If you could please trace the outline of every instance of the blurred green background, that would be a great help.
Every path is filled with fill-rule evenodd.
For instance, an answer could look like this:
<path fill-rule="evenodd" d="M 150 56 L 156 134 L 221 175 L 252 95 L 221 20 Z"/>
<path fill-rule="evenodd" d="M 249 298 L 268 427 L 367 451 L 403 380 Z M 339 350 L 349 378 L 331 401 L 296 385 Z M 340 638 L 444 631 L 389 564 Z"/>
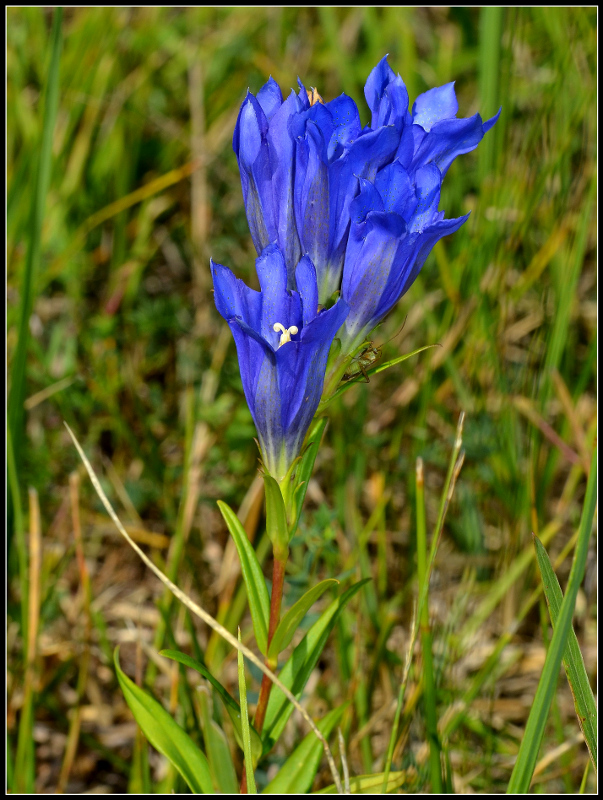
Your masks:
<path fill-rule="evenodd" d="M 415 460 L 425 460 L 428 522 L 434 523 L 458 414 L 465 410 L 465 463 L 450 510 L 434 582 L 432 617 L 440 674 L 440 717 L 458 700 L 502 633 L 517 621 L 502 672 L 479 696 L 448 744 L 456 791 L 499 792 L 506 787 L 547 641 L 546 609 L 537 606 L 519 623 L 517 612 L 539 577 L 521 555 L 538 532 L 555 560 L 577 528 L 596 424 L 596 10 L 592 8 L 243 8 L 237 9 L 71 8 L 64 11 L 56 113 L 39 249 L 34 216 L 50 67 L 52 11 L 39 8 L 7 9 L 7 338 L 11 443 L 9 532 L 8 691 L 11 754 L 29 702 L 34 745 L 24 762 L 31 790 L 136 788 L 138 740 L 111 671 L 111 649 L 122 641 L 122 663 L 139 672 L 165 627 L 186 647 L 192 634 L 175 606 L 155 604 L 162 592 L 113 532 L 88 482 L 69 481 L 80 462 L 63 426 L 64 419 L 79 438 L 129 529 L 187 589 L 234 629 L 242 614 L 236 569 L 215 499 L 241 507 L 252 536 L 258 526 L 257 453 L 229 330 L 214 308 L 208 266 L 210 256 L 255 286 L 254 259 L 230 137 L 247 87 L 256 92 L 271 73 L 285 93 L 299 77 L 328 100 L 344 91 L 357 101 L 363 123 L 369 120 L 362 89 L 369 72 L 386 52 L 411 96 L 455 79 L 461 117 L 479 111 L 486 120 L 502 105 L 501 119 L 475 152 L 458 158 L 446 177 L 440 206 L 449 218 L 473 211 L 465 227 L 437 245 L 414 286 L 376 333 L 374 344 L 389 358 L 427 344 L 442 344 L 352 390 L 334 407 L 295 547 L 286 603 L 320 578 L 343 574 L 372 575 L 374 581 L 343 619 L 327 650 L 314 687 L 314 713 L 349 698 L 354 700 L 344 726 L 355 771 L 376 769 L 388 740 L 379 714 L 397 688 L 413 593 Z M 537 779 L 545 791 L 578 791 L 587 760 L 566 686 L 562 683 L 542 754 L 561 746 L 560 759 L 543 767 Z M 419 700 L 405 712 L 396 763 L 415 772 L 409 791 L 428 785 L 420 753 L 422 714 Z M 594 675 L 594 596 L 597 569 L 592 554 L 575 622 L 590 674 Z M 38 490 L 42 541 L 39 569 L 26 579 L 32 508 L 28 486 Z M 199 630 L 201 649 L 227 683 L 233 661 L 221 646 Z M 73 507 L 78 495 L 91 605 L 75 553 Z M 146 680 L 166 699 L 171 687 L 162 671 Z M 24 640 L 34 618 L 36 635 L 27 674 Z M 558 567 L 562 587 L 570 566 L 567 558 Z"/>

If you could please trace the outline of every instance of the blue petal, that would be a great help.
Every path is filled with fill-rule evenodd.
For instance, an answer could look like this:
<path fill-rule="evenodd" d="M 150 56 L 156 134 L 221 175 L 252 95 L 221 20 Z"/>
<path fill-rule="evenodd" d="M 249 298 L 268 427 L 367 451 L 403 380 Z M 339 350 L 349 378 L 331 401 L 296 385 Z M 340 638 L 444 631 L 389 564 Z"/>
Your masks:
<path fill-rule="evenodd" d="M 449 167 L 457 156 L 471 151 L 476 148 L 484 135 L 484 127 L 480 115 L 476 114 L 472 117 L 464 119 L 454 119 L 444 120 L 435 124 L 423 140 L 418 149 L 413 160 L 413 168 L 417 169 L 428 162 L 434 162 L 439 168 L 444 177 Z M 489 121 L 493 125 L 497 118 Z"/>
<path fill-rule="evenodd" d="M 400 75 L 396 76 L 387 62 L 386 55 L 371 72 L 365 86 L 365 96 L 372 113 L 371 128 L 376 129 L 384 125 L 394 125 L 400 130 L 410 121 L 408 113 L 408 93 L 405 85 Z"/>
<path fill-rule="evenodd" d="M 360 192 L 356 198 L 350 203 L 350 218 L 352 227 L 360 224 L 364 222 L 368 213 L 372 211 L 381 211 L 385 210 L 381 193 L 377 190 L 376 186 L 361 177 L 360 182 Z"/>
<path fill-rule="evenodd" d="M 342 157 L 332 164 L 329 174 L 330 180 L 330 213 L 331 235 L 330 253 L 334 254 L 344 249 L 349 225 L 349 207 L 357 192 L 359 177 L 373 181 L 378 170 L 392 159 L 399 142 L 400 135 L 394 126 L 387 126 L 359 137 Z"/>
<path fill-rule="evenodd" d="M 242 280 L 236 278 L 230 269 L 211 260 L 210 265 L 214 286 L 214 297 L 216 306 L 220 314 L 228 321 L 235 317 L 239 317 L 254 329 L 259 331 L 261 322 L 262 297 L 260 293 L 246 286 Z"/>
<path fill-rule="evenodd" d="M 286 329 L 289 313 L 289 297 L 287 293 L 287 269 L 282 252 L 276 244 L 272 244 L 265 248 L 260 256 L 256 261 L 256 270 L 261 287 L 262 309 L 260 332 L 263 338 L 277 350 L 280 335 L 273 330 L 274 323 L 281 323 Z"/>
<path fill-rule="evenodd" d="M 304 329 L 317 316 L 318 298 L 317 276 L 316 270 L 312 261 L 308 256 L 304 256 L 300 261 L 296 268 L 296 281 L 299 293 L 301 298 L 303 310 L 303 323 Z"/>
<path fill-rule="evenodd" d="M 444 236 L 456 232 L 468 218 L 469 214 L 460 218 L 438 221 L 421 233 L 409 238 L 399 250 L 395 258 L 390 280 L 383 293 L 378 310 L 379 319 L 382 319 L 408 290 L 418 275 L 435 244 Z"/>
<path fill-rule="evenodd" d="M 490 130 L 498 120 L 502 111 L 502 105 L 498 111 L 496 115 L 495 115 L 489 120 L 483 123 L 482 129 L 484 134 Z"/>
<path fill-rule="evenodd" d="M 431 89 L 417 97 L 413 106 L 412 115 L 413 123 L 421 126 L 425 131 L 429 132 L 435 123 L 455 117 L 458 111 L 458 104 L 454 88 L 454 81 L 443 86 Z"/>
<path fill-rule="evenodd" d="M 351 231 L 346 252 L 342 286 L 342 296 L 350 306 L 350 313 L 346 322 L 346 329 L 357 327 L 358 331 L 373 315 L 378 304 L 381 293 L 387 282 L 391 268 L 392 261 L 399 243 L 406 234 L 406 226 L 402 217 L 396 213 L 380 212 L 370 212 L 362 225 L 353 225 Z"/>
<path fill-rule="evenodd" d="M 329 183 L 325 144 L 321 131 L 314 122 L 308 122 L 304 136 L 296 144 L 296 154 L 294 188 L 294 206 L 298 232 L 302 250 L 309 255 L 316 267 L 320 283 L 322 283 L 322 274 L 327 267 L 330 229 L 329 224 Z"/>
<path fill-rule="evenodd" d="M 326 109 L 331 113 L 333 129 L 328 146 L 328 160 L 339 157 L 344 148 L 348 148 L 359 135 L 361 130 L 361 126 L 358 109 L 352 98 L 344 94 L 325 105 Z"/>
<path fill-rule="evenodd" d="M 300 101 L 292 91 L 272 118 L 267 136 L 270 147 L 270 160 L 272 171 L 271 177 L 273 194 L 274 214 L 277 225 L 277 240 L 285 257 L 288 273 L 288 285 L 291 290 L 294 286 L 294 269 L 301 255 L 301 250 L 295 221 L 293 199 L 293 176 L 294 144 L 288 130 L 290 117 L 301 110 Z"/>
<path fill-rule="evenodd" d="M 279 86 L 270 75 L 269 79 L 260 90 L 257 95 L 257 99 L 265 114 L 268 121 L 270 121 L 283 102 L 282 94 Z"/>
<path fill-rule="evenodd" d="M 397 160 L 386 166 L 376 174 L 375 186 L 383 200 L 383 210 L 396 212 L 407 219 L 408 209 L 417 205 L 415 195 L 410 177 L 400 162 Z"/>
<path fill-rule="evenodd" d="M 302 440 L 318 406 L 322 392 L 328 353 L 334 337 L 344 321 L 349 309 L 341 299 L 334 306 L 321 312 L 303 330 L 299 343 L 292 342 L 281 347 L 276 354 L 281 402 L 282 423 L 287 434 L 298 441 L 300 434 Z"/>
<path fill-rule="evenodd" d="M 241 108 L 235 129 L 233 145 L 239 164 L 243 194 L 250 231 L 256 249 L 259 254 L 267 244 L 275 239 L 277 235 L 276 217 L 273 198 L 270 150 L 267 138 L 268 123 L 261 107 L 254 96 L 249 93 Z"/>
<path fill-rule="evenodd" d="M 436 164 L 428 164 L 427 166 L 417 171 L 415 178 L 416 182 L 416 196 L 418 201 L 409 224 L 411 232 L 421 232 L 434 222 L 434 218 L 439 205 L 442 176 Z"/>
<path fill-rule="evenodd" d="M 247 170 L 251 170 L 260 153 L 261 146 L 268 130 L 268 120 L 256 98 L 249 92 L 240 109 L 233 137 L 233 148 L 239 161 Z"/>

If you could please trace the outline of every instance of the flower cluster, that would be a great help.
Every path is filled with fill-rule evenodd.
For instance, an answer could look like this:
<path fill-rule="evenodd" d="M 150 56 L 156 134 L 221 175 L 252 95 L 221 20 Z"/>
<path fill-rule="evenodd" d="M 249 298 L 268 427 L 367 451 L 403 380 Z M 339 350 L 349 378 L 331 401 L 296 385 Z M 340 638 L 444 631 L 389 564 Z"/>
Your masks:
<path fill-rule="evenodd" d="M 453 83 L 427 91 L 409 108 L 408 92 L 400 76 L 393 73 L 385 56 L 369 75 L 364 93 L 371 112 L 371 124 L 362 128 L 356 103 L 345 94 L 325 104 L 315 89 L 307 90 L 299 80 L 299 91 L 283 99 L 280 88 L 271 77 L 256 96 L 248 92 L 240 110 L 233 138 L 251 235 L 259 256 L 256 263 L 262 291 L 259 295 L 246 287 L 226 268 L 212 264 L 218 311 L 228 320 L 236 340 L 244 389 L 258 431 L 265 465 L 280 478 L 296 456 L 321 396 L 328 351 L 336 334 L 344 355 L 355 351 L 413 283 L 433 246 L 442 237 L 457 230 L 467 218 L 448 219 L 438 210 L 442 180 L 455 157 L 474 149 L 501 113 L 484 123 L 479 115 L 457 119 L 458 106 Z M 340 299 L 328 310 L 317 311 L 319 306 L 328 306 L 336 294 Z"/>

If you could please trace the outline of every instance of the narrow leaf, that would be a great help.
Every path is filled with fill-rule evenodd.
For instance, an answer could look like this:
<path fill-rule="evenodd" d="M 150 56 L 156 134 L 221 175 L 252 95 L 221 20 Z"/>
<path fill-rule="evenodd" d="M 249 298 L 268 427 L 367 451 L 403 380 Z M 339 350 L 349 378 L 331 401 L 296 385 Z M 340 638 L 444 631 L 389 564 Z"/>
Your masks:
<path fill-rule="evenodd" d="M 115 649 L 114 660 L 118 680 L 127 702 L 136 720 L 149 742 L 172 763 L 182 776 L 194 794 L 213 794 L 214 790 L 209 767 L 206 757 L 188 735 L 163 707 L 160 703 L 136 685 L 121 669 L 119 663 L 119 648 Z"/>
<path fill-rule="evenodd" d="M 204 739 L 206 752 L 215 789 L 220 793 L 233 794 L 238 794 L 238 785 L 236 773 L 225 734 L 219 726 L 212 718 L 208 691 L 203 688 L 199 693 L 199 698 Z"/>
<path fill-rule="evenodd" d="M 273 545 L 274 556 L 280 560 L 287 560 L 288 554 L 289 532 L 285 505 L 279 484 L 272 476 L 265 474 L 264 479 L 266 503 L 266 530 L 269 538 Z"/>
<path fill-rule="evenodd" d="M 558 675 L 570 628 L 578 590 L 583 578 L 596 503 L 597 465 L 595 448 L 593 454 L 575 553 L 565 595 L 563 599 L 552 638 L 548 650 L 545 662 L 512 775 L 506 793 L 528 793 L 553 696 L 557 685 Z"/>
<path fill-rule="evenodd" d="M 597 712 L 596 705 L 576 635 L 571 626 L 563 658 L 564 666 L 573 696 L 579 724 L 584 736 L 595 770 L 597 769 Z M 534 542 L 538 564 L 540 569 L 546 599 L 553 627 L 557 625 L 560 610 L 563 599 L 563 594 L 556 575 L 552 567 L 546 550 L 538 538 L 534 535 Z"/>
<path fill-rule="evenodd" d="M 275 777 L 262 792 L 268 794 L 304 794 L 310 789 L 320 765 L 321 759 L 324 751 L 321 743 L 311 731 L 303 740 L 284 763 Z M 345 703 L 327 714 L 316 724 L 323 735 L 328 738 L 334 728 L 339 722 L 345 710 L 349 704 Z"/>
<path fill-rule="evenodd" d="M 267 647 L 268 624 L 270 611 L 270 601 L 268 591 L 261 567 L 254 550 L 237 516 L 226 503 L 218 500 L 218 505 L 236 545 L 241 565 L 243 577 L 246 587 L 249 604 L 256 640 L 260 651 L 265 655 Z"/>
<path fill-rule="evenodd" d="M 316 458 L 323 435 L 328 422 L 328 417 L 322 417 L 315 421 L 308 435 L 308 443 L 303 452 L 300 459 L 299 465 L 296 470 L 294 495 L 295 519 L 291 530 L 295 531 L 299 522 L 300 517 L 309 482 L 313 471 Z"/>
<path fill-rule="evenodd" d="M 279 674 L 280 681 L 299 699 L 310 675 L 319 659 L 328 637 L 337 620 L 338 616 L 349 601 L 370 578 L 358 582 L 349 588 L 327 608 L 295 649 Z M 269 699 L 263 730 L 264 752 L 268 752 L 280 736 L 294 707 L 275 685 Z"/>
<path fill-rule="evenodd" d="M 237 651 L 238 665 L 238 671 L 239 691 L 241 703 L 241 715 L 242 727 L 243 747 L 245 759 L 245 765 L 247 784 L 247 793 L 253 794 L 257 793 L 254 773 L 250 732 L 250 727 L 247 704 L 247 694 L 243 653 L 239 650 Z M 239 643 L 241 641 L 240 628 L 238 634 Z"/>
<path fill-rule="evenodd" d="M 172 659 L 196 671 L 209 681 L 222 701 L 233 725 L 235 737 L 239 745 L 243 750 L 243 742 L 241 716 L 241 710 L 239 704 L 213 675 L 204 664 L 181 652 L 167 649 L 162 651 L 158 654 Z M 262 754 L 262 741 L 255 728 L 251 725 L 250 732 L 252 745 L 253 765 L 256 766 Z"/>
<path fill-rule="evenodd" d="M 339 583 L 336 579 L 328 579 L 321 582 L 302 596 L 281 619 L 275 632 L 268 651 L 268 658 L 276 658 L 289 644 L 304 617 L 311 607 L 328 588 Z"/>

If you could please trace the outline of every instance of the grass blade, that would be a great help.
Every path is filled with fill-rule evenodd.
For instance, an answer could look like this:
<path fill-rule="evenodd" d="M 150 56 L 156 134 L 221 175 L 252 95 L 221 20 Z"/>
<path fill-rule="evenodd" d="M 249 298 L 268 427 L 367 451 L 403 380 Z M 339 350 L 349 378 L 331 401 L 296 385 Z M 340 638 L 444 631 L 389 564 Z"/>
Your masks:
<path fill-rule="evenodd" d="M 430 752 L 431 791 L 438 794 L 442 794 L 441 753 L 441 747 L 437 729 L 436 688 L 433 664 L 432 639 L 429 621 L 429 602 L 427 594 L 420 619 L 421 641 L 423 658 L 424 698 L 427 737 L 429 742 Z M 419 586 L 423 586 L 426 582 L 427 566 L 427 545 L 424 486 L 423 463 L 422 459 L 418 457 L 416 468 L 417 535 L 417 567 Z"/>
<path fill-rule="evenodd" d="M 29 337 L 29 323 L 34 301 L 35 278 L 40 258 L 41 234 L 50 177 L 53 136 L 58 107 L 59 85 L 59 69 L 62 46 L 62 7 L 57 7 L 54 12 L 50 46 L 51 52 L 44 111 L 44 117 L 39 155 L 39 159 L 28 233 L 28 248 L 20 292 L 21 302 L 17 344 L 11 371 L 11 385 L 8 403 L 8 425 L 11 431 L 15 458 L 18 471 L 20 458 L 24 411 L 26 361 Z"/>
<path fill-rule="evenodd" d="M 569 633 L 578 590 L 584 575 L 588 546 L 596 505 L 597 465 L 595 448 L 593 454 L 576 549 L 565 596 L 562 602 L 553 636 L 550 644 L 542 673 L 520 747 L 516 763 L 506 793 L 526 793 L 529 789 L 553 696 L 557 683 L 559 669 Z"/>
<path fill-rule="evenodd" d="M 574 700 L 578 720 L 586 742 L 595 770 L 597 769 L 597 711 L 594 696 L 588 678 L 577 638 L 572 626 L 570 626 L 568 640 L 563 658 L 563 662 Z M 538 537 L 534 536 L 534 543 L 545 594 L 553 628 L 556 627 L 563 598 L 563 594 L 556 575 L 553 569 L 546 551 Z"/>

